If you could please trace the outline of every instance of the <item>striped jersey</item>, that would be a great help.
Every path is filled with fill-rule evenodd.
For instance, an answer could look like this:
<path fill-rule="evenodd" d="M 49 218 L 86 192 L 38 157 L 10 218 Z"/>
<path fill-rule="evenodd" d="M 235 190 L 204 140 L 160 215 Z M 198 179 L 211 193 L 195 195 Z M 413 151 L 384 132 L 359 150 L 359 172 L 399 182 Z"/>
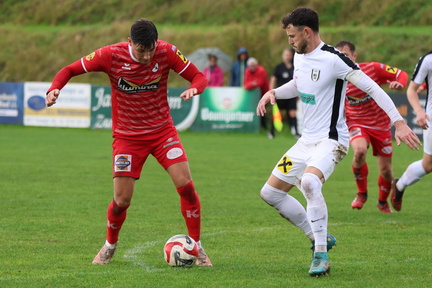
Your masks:
<path fill-rule="evenodd" d="M 302 104 L 303 116 L 303 124 L 302 137 L 307 140 L 317 141 L 324 138 L 328 138 L 336 140 L 342 144 L 348 146 L 349 142 L 348 129 L 345 120 L 345 114 L 344 105 L 347 82 L 345 78 L 349 72 L 360 68 L 342 53 L 337 50 L 333 47 L 322 42 L 314 51 L 306 54 L 296 54 L 294 58 L 294 81 Z"/>
<path fill-rule="evenodd" d="M 346 95 L 346 112 L 347 124 L 349 128 L 353 126 L 359 126 L 379 130 L 387 130 L 391 129 L 391 121 L 387 114 L 377 104 L 372 97 L 351 83 L 348 83 Z M 402 85 L 406 86 L 408 78 L 408 75 L 403 71 L 397 68 L 384 64 L 376 62 L 369 62 L 367 63 L 358 63 L 361 70 L 379 85 L 387 84 L 387 81 L 399 81 Z"/>
<path fill-rule="evenodd" d="M 419 62 L 416 64 L 413 76 L 411 80 L 418 84 L 426 83 L 427 94 L 425 111 L 431 120 L 432 118 L 432 105 L 430 104 L 432 100 L 432 86 L 431 88 L 432 82 L 432 50 L 419 59 Z"/>
<path fill-rule="evenodd" d="M 167 80 L 171 69 L 181 75 L 188 67 L 197 69 L 176 47 L 164 41 L 158 40 L 154 55 L 150 63 L 146 65 L 141 64 L 133 55 L 129 43 L 123 42 L 103 47 L 82 58 L 81 63 L 86 72 L 99 71 L 104 72 L 109 76 L 112 93 L 112 124 L 113 136 L 136 139 L 145 138 L 145 135 L 153 132 L 173 123 L 168 103 L 167 90 Z"/>

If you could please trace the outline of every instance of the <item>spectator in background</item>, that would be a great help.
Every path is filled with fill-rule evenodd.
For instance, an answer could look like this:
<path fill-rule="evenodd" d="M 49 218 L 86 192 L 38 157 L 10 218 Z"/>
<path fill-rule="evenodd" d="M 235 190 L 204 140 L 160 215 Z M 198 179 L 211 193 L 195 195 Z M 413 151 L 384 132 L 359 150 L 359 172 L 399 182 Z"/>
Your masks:
<path fill-rule="evenodd" d="M 217 63 L 218 59 L 216 55 L 210 54 L 208 56 L 209 62 L 209 66 L 208 66 L 204 69 L 203 73 L 208 80 L 208 87 L 216 87 L 223 86 L 224 74 L 222 70 L 218 65 Z"/>
<path fill-rule="evenodd" d="M 244 82 L 244 74 L 245 70 L 247 67 L 247 61 L 249 57 L 248 51 L 246 48 L 242 47 L 237 52 L 237 61 L 233 63 L 231 70 L 230 78 L 229 82 L 229 86 L 233 86 L 238 87 L 242 86 Z"/>
<path fill-rule="evenodd" d="M 282 57 L 282 62 L 277 65 L 274 69 L 273 74 L 270 78 L 270 82 L 269 86 L 270 90 L 277 88 L 290 81 L 293 77 L 294 70 L 293 61 L 294 54 L 295 52 L 293 48 L 287 48 L 283 50 Z M 291 132 L 297 139 L 301 136 L 298 129 L 296 114 L 298 97 L 294 98 L 288 99 L 278 99 L 277 104 L 281 113 L 285 109 L 287 117 L 287 122 L 291 128 Z M 273 138 L 275 135 L 275 128 L 272 122 L 270 133 Z"/>
<path fill-rule="evenodd" d="M 361 209 L 368 198 L 368 166 L 366 160 L 368 146 L 372 146 L 374 157 L 376 155 L 379 172 L 377 184 L 378 188 L 378 199 L 377 206 L 380 211 L 384 213 L 392 213 L 387 200 L 390 193 L 391 183 L 393 179 L 392 164 L 392 143 L 391 122 L 385 111 L 381 109 L 371 96 L 358 88 L 351 83 L 348 83 L 345 102 L 346 118 L 350 136 L 350 143 L 354 152 L 352 163 L 352 170 L 354 174 L 357 187 L 357 195 L 350 205 L 354 209 Z M 408 74 L 400 69 L 384 64 L 376 62 L 365 62 L 363 63 L 357 63 L 361 70 L 379 85 L 388 84 L 390 89 L 397 90 L 402 90 L 408 84 Z M 348 41 L 340 41 L 335 47 L 343 53 L 355 63 L 357 55 L 354 44 Z"/>
<path fill-rule="evenodd" d="M 244 84 L 245 89 L 247 90 L 260 89 L 260 96 L 264 95 L 269 89 L 269 82 L 267 73 L 264 67 L 258 64 L 257 58 L 250 57 L 247 61 L 247 67 L 245 71 Z M 260 124 L 263 129 L 267 130 L 266 118 L 265 115 L 260 117 Z M 270 133 L 269 136 L 270 138 Z"/>

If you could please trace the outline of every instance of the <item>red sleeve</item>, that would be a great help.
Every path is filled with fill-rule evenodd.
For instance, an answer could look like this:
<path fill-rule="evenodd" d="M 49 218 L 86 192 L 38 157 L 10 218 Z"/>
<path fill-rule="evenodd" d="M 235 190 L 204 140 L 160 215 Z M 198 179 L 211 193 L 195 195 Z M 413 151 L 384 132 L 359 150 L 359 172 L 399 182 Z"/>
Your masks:
<path fill-rule="evenodd" d="M 379 63 L 375 63 L 376 71 L 378 71 L 379 75 L 380 75 L 381 79 L 392 81 L 396 81 L 403 85 L 405 88 L 408 83 L 408 75 L 405 71 L 401 70 L 398 68 L 390 66 L 385 64 Z M 382 82 L 383 85 L 386 82 Z"/>
<path fill-rule="evenodd" d="M 192 62 L 189 62 L 189 66 L 179 75 L 192 84 L 188 87 L 191 88 L 195 88 L 198 90 L 198 94 L 201 94 L 207 86 L 208 84 L 208 80 L 204 75 L 204 74 L 200 72 Z"/>
<path fill-rule="evenodd" d="M 400 70 L 400 73 L 397 78 L 397 81 L 403 85 L 405 88 L 408 83 L 409 76 L 408 76 L 407 72 L 406 72 L 402 70 Z"/>
<path fill-rule="evenodd" d="M 77 61 L 61 69 L 55 76 L 50 87 L 47 92 L 57 89 L 61 90 L 68 82 L 72 77 L 85 73 L 86 73 L 81 63 L 81 60 L 77 60 Z"/>
<path fill-rule="evenodd" d="M 61 69 L 56 75 L 53 80 L 48 92 L 57 89 L 61 90 L 68 82 L 72 77 L 83 74 L 88 72 L 99 71 L 105 71 L 105 69 L 109 69 L 109 64 L 111 61 L 111 51 L 109 46 L 107 46 L 97 50 L 67 66 Z"/>
<path fill-rule="evenodd" d="M 201 94 L 208 85 L 208 80 L 203 73 L 199 71 L 195 65 L 190 61 L 174 46 L 168 43 L 168 50 L 167 48 L 168 57 L 172 62 L 172 69 L 182 77 L 186 80 L 192 84 L 188 88 L 195 88 L 198 90 L 198 94 Z"/>

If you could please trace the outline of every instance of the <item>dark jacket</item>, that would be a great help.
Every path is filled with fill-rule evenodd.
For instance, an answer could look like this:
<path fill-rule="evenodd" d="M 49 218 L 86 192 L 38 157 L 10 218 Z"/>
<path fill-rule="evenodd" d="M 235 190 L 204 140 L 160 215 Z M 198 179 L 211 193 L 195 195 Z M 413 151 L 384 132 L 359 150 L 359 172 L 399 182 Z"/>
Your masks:
<path fill-rule="evenodd" d="M 243 86 L 243 83 L 241 83 L 241 76 L 240 72 L 243 73 L 247 66 L 247 59 L 249 58 L 248 51 L 246 48 L 242 47 L 237 52 L 237 61 L 233 63 L 231 70 L 230 80 L 229 81 L 229 86 Z M 243 61 L 240 60 L 239 57 L 241 53 L 246 53 L 247 55 L 246 59 Z M 242 65 L 243 67 L 243 71 L 241 71 Z"/>

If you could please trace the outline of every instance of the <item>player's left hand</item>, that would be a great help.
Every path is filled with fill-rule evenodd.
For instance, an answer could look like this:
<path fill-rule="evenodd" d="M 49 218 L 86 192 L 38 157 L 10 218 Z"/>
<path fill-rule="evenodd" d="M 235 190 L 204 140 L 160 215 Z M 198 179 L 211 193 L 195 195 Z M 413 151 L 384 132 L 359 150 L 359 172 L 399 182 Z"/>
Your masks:
<path fill-rule="evenodd" d="M 193 97 L 193 96 L 197 95 L 198 91 L 196 88 L 190 88 L 188 89 L 182 93 L 181 92 L 180 97 L 184 99 L 186 101 L 187 101 Z"/>
<path fill-rule="evenodd" d="M 389 88 L 393 90 L 401 90 L 405 87 L 402 84 L 397 81 L 393 81 L 387 80 L 387 83 L 389 83 Z"/>
<path fill-rule="evenodd" d="M 399 120 L 401 121 L 396 121 L 394 124 L 396 129 L 395 133 L 395 137 L 397 145 L 399 146 L 402 140 L 410 149 L 414 150 L 419 150 L 419 146 L 423 146 L 420 140 L 417 136 L 405 122 L 404 120 Z"/>

